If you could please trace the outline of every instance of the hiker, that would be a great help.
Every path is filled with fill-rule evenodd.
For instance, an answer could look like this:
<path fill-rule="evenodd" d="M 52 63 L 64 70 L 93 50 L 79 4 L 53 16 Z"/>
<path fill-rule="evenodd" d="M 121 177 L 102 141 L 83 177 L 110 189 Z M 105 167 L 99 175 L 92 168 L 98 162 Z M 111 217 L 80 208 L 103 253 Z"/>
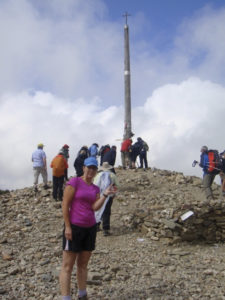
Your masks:
<path fill-rule="evenodd" d="M 99 154 L 100 158 L 100 166 L 102 166 L 103 160 L 104 155 L 110 150 L 110 145 L 108 144 L 106 145 L 101 147 L 98 154 Z"/>
<path fill-rule="evenodd" d="M 98 154 L 98 149 L 99 145 L 97 143 L 93 143 L 89 148 L 88 150 L 89 152 L 89 156 L 92 157 L 96 158 Z"/>
<path fill-rule="evenodd" d="M 140 168 L 143 168 L 143 162 L 146 170 L 148 167 L 147 155 L 147 151 L 149 150 L 148 144 L 141 138 L 140 137 L 136 139 L 142 144 L 140 151 L 139 157 L 140 161 Z"/>
<path fill-rule="evenodd" d="M 75 261 L 77 265 L 77 273 L 76 275 L 78 287 L 78 299 L 86 300 L 87 298 L 86 284 L 87 278 L 87 266 L 93 250 L 95 249 L 96 234 L 97 226 L 94 211 L 99 210 L 109 195 L 116 193 L 116 188 L 111 185 L 100 195 L 99 187 L 93 184 L 93 180 L 97 172 L 98 164 L 97 160 L 93 157 L 88 157 L 84 162 L 84 175 L 81 177 L 74 177 L 69 180 L 65 189 L 62 206 L 63 215 L 65 226 L 63 233 L 63 258 L 60 276 L 60 283 L 62 298 L 62 300 L 71 300 L 70 289 L 71 275 Z"/>
<path fill-rule="evenodd" d="M 68 165 L 66 160 L 64 157 L 63 152 L 61 149 L 58 154 L 52 161 L 50 166 L 53 170 L 53 194 L 52 194 L 55 201 L 62 201 L 63 193 L 63 185 L 64 181 L 65 171 L 68 167 Z"/>
<path fill-rule="evenodd" d="M 221 182 L 222 192 L 222 196 L 224 196 L 225 198 L 225 149 L 221 154 L 220 152 L 221 162 L 221 170 L 220 174 Z"/>
<path fill-rule="evenodd" d="M 78 154 L 74 162 L 74 166 L 76 173 L 77 177 L 79 177 L 83 176 L 83 171 L 84 161 L 88 156 L 88 148 L 85 146 L 83 146 L 78 153 Z"/>
<path fill-rule="evenodd" d="M 112 172 L 116 173 L 115 172 L 114 165 L 115 165 L 116 157 L 116 151 L 117 147 L 113 145 L 109 151 L 107 151 L 103 157 L 102 162 L 105 163 L 103 162 L 108 162 L 108 164 L 112 166 Z"/>
<path fill-rule="evenodd" d="M 129 149 L 132 144 L 132 139 L 128 138 L 129 139 L 126 139 L 122 142 L 121 147 L 121 159 L 123 170 L 124 168 L 125 170 L 128 165 L 131 169 L 131 162 L 129 154 Z"/>
<path fill-rule="evenodd" d="M 209 162 L 208 151 L 208 147 L 206 146 L 202 146 L 200 152 L 201 150 L 200 161 L 199 165 L 203 170 L 203 189 L 205 193 L 207 199 L 209 200 L 213 199 L 213 195 L 211 187 L 213 182 L 216 175 L 214 172 L 209 172 Z"/>
<path fill-rule="evenodd" d="M 43 179 L 44 187 L 46 189 L 50 187 L 47 184 L 47 170 L 46 159 L 46 155 L 44 151 L 43 150 L 44 145 L 41 143 L 40 142 L 37 146 L 37 149 L 32 153 L 32 157 L 34 176 L 34 189 L 36 193 L 38 190 L 37 186 L 38 182 L 39 175 L 41 174 Z"/>
<path fill-rule="evenodd" d="M 139 157 L 141 150 L 141 149 L 143 146 L 142 139 L 141 141 L 139 137 L 137 140 L 138 141 L 134 143 L 134 144 L 130 146 L 129 150 L 129 154 L 131 162 L 131 168 L 136 168 L 136 161 L 138 155 Z"/>
<path fill-rule="evenodd" d="M 117 187 L 118 187 L 118 181 L 112 166 L 107 162 L 103 162 L 103 165 L 99 168 L 99 172 L 94 179 L 94 184 L 96 184 L 100 189 L 100 195 L 103 193 L 106 188 L 112 184 Z M 115 195 L 109 195 L 100 210 L 95 212 L 96 221 L 98 225 L 98 230 L 100 230 L 100 223 L 102 219 L 102 221 L 103 235 L 106 236 L 110 235 L 110 224 L 111 208 Z"/>
<path fill-rule="evenodd" d="M 68 163 L 69 155 L 69 146 L 66 144 L 59 150 L 62 151 L 63 155 L 66 160 L 67 164 Z M 68 181 L 68 168 L 65 169 L 65 175 L 64 173 L 65 177 L 65 180 Z"/>
<path fill-rule="evenodd" d="M 85 146 L 82 146 L 80 150 L 78 152 L 77 156 L 82 152 L 86 157 L 86 159 L 89 155 L 89 153 L 88 146 L 84 145 Z"/>

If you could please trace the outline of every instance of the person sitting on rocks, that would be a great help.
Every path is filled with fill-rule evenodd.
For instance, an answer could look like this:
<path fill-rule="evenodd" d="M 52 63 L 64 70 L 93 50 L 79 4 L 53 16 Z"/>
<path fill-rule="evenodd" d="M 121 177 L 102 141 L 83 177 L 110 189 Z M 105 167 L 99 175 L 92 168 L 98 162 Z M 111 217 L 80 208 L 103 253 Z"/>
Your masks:
<path fill-rule="evenodd" d="M 98 163 L 95 157 L 88 157 L 84 162 L 84 175 L 81 177 L 74 177 L 68 182 L 64 192 L 62 207 L 65 228 L 63 232 L 63 259 L 60 277 L 60 281 L 62 300 L 71 300 L 70 289 L 71 275 L 75 261 L 77 265 L 78 299 L 86 300 L 87 298 L 86 284 L 87 276 L 87 266 L 93 250 L 95 249 L 96 234 L 97 228 L 94 211 L 99 210 L 105 201 L 109 194 L 116 194 L 116 188 L 111 185 L 104 192 L 100 197 L 100 188 L 93 184 L 93 180 L 97 172 Z"/>
<path fill-rule="evenodd" d="M 32 157 L 34 176 L 34 188 L 35 192 L 38 190 L 37 187 L 39 175 L 41 174 L 43 179 L 45 189 L 49 188 L 47 184 L 47 171 L 46 156 L 45 152 L 43 150 L 44 145 L 41 143 L 40 142 L 37 146 L 37 149 L 32 153 Z"/>

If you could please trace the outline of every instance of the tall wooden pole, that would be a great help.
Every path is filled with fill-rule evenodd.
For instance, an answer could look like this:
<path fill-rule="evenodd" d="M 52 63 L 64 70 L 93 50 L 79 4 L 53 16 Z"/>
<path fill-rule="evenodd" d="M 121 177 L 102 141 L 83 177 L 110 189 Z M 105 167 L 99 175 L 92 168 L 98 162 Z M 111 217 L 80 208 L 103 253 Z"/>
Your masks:
<path fill-rule="evenodd" d="M 124 30 L 124 73 L 125 93 L 125 111 L 124 130 L 124 134 L 123 138 L 124 140 L 129 138 L 133 136 L 133 134 L 131 130 L 131 93 L 130 74 L 130 62 L 129 43 L 129 28 L 127 22 L 127 18 L 130 14 L 126 13 L 122 16 L 124 16 L 126 21 L 125 23 Z"/>

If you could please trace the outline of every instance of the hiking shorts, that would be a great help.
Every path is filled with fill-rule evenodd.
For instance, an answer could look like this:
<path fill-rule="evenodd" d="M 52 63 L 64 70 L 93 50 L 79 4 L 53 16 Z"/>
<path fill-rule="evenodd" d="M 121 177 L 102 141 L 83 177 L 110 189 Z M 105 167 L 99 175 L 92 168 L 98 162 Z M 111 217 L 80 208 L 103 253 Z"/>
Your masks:
<path fill-rule="evenodd" d="M 97 229 L 97 225 L 95 224 L 94 226 L 86 228 L 84 227 L 80 227 L 76 225 L 71 224 L 72 232 L 72 241 L 70 240 L 66 240 L 65 235 L 65 228 L 63 231 L 63 250 L 68 251 L 77 252 L 88 251 L 92 251 L 95 249 L 95 245 Z"/>

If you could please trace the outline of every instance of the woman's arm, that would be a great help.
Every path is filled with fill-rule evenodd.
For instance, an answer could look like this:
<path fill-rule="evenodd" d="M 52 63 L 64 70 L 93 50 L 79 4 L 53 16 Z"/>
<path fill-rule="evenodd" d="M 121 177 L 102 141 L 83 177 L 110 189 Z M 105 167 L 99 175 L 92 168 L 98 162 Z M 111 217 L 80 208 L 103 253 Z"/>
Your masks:
<path fill-rule="evenodd" d="M 69 185 L 65 188 L 64 193 L 62 205 L 62 209 L 65 226 L 65 235 L 66 239 L 71 240 L 72 240 L 72 232 L 69 215 L 69 209 L 74 196 L 75 190 L 72 186 Z"/>
<path fill-rule="evenodd" d="M 99 210 L 108 196 L 111 194 L 113 194 L 113 195 L 117 192 L 117 188 L 111 184 L 103 193 L 100 198 L 99 193 L 97 196 L 96 200 L 92 206 L 92 209 L 95 211 Z"/>

